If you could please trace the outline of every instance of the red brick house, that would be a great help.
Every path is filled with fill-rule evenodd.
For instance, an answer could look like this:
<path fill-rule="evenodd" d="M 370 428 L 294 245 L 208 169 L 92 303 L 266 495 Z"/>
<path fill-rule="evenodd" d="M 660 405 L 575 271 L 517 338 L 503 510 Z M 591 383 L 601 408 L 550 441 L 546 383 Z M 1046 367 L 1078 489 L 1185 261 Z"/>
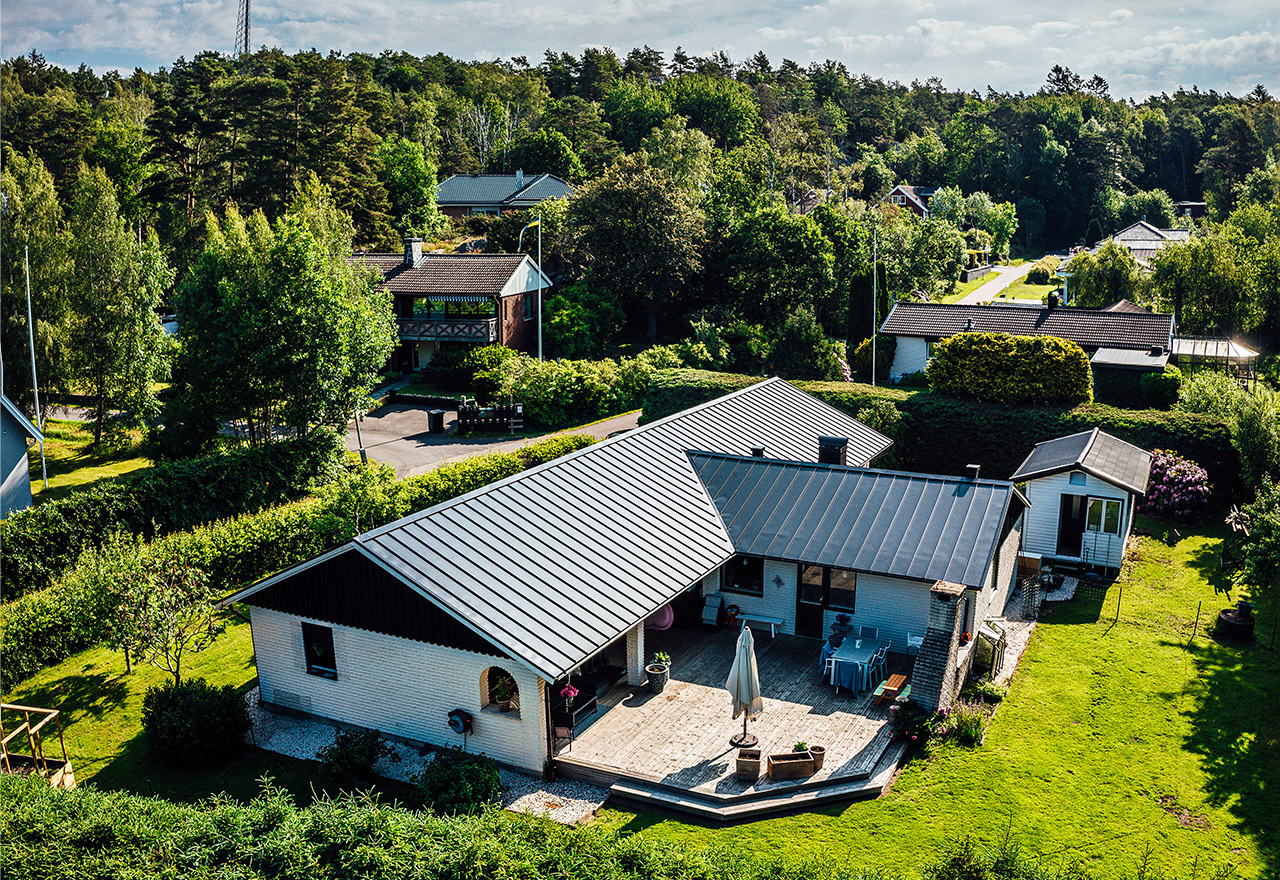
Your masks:
<path fill-rule="evenodd" d="M 443 344 L 483 345 L 497 343 L 529 353 L 537 353 L 539 271 L 535 263 L 524 254 L 422 254 L 420 239 L 406 239 L 404 255 L 392 253 L 360 253 L 354 258 L 383 273 L 382 288 L 392 293 L 394 311 L 399 329 L 399 343 L 391 359 L 392 370 L 412 370 L 426 365 Z M 541 289 L 545 292 L 552 283 L 541 273 Z"/>
<path fill-rule="evenodd" d="M 442 214 L 451 217 L 507 213 L 533 207 L 547 199 L 569 197 L 572 187 L 565 181 L 551 174 L 525 175 L 522 170 L 514 174 L 466 174 L 452 175 L 437 186 L 437 205 Z"/>
<path fill-rule="evenodd" d="M 894 187 L 884 200 L 894 205 L 908 209 L 923 219 L 927 219 L 930 214 L 928 205 L 931 198 L 936 191 L 936 187 L 921 187 L 901 184 Z"/>

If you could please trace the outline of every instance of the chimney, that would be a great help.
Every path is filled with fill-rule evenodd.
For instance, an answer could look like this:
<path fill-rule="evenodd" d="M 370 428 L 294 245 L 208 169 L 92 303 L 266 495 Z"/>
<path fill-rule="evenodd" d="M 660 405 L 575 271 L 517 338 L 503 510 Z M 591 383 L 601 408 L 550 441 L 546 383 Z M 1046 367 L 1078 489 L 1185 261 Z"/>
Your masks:
<path fill-rule="evenodd" d="M 972 480 L 978 480 L 981 465 L 971 463 L 966 466 L 966 478 Z"/>
<path fill-rule="evenodd" d="M 847 465 L 847 457 L 848 439 L 844 437 L 820 436 L 819 441 L 818 461 L 821 463 Z"/>
<path fill-rule="evenodd" d="M 516 192 L 524 188 L 524 179 L 523 170 L 521 169 L 517 171 L 516 180 Z"/>
<path fill-rule="evenodd" d="M 1058 297 L 1056 293 L 1049 293 L 1047 299 L 1047 304 L 1049 309 L 1053 309 L 1057 307 L 1059 303 Z"/>
<path fill-rule="evenodd" d="M 404 240 L 404 265 L 408 267 L 413 267 L 422 258 L 422 239 L 414 237 L 406 237 Z"/>
<path fill-rule="evenodd" d="M 750 448 L 750 453 L 752 457 L 761 458 L 765 457 L 765 446 L 754 446 Z"/>

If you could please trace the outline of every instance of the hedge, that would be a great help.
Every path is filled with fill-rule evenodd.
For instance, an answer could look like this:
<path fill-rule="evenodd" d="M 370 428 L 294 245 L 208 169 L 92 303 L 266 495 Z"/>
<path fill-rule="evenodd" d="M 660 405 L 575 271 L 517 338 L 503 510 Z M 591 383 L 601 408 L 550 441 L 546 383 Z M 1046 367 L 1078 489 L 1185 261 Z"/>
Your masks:
<path fill-rule="evenodd" d="M 727 394 L 764 381 L 762 377 L 757 377 L 690 369 L 665 369 L 654 373 L 643 401 L 641 424 L 657 420 Z"/>
<path fill-rule="evenodd" d="M 192 880 L 261 880 L 265 878 L 559 878 L 563 880 L 721 880 L 898 878 L 906 875 L 880 870 L 856 858 L 835 858 L 828 854 L 801 860 L 776 854 L 675 845 L 595 824 L 571 828 L 546 818 L 489 809 L 477 815 L 444 816 L 380 802 L 375 796 L 351 794 L 334 799 L 322 797 L 301 808 L 286 791 L 265 781 L 262 793 L 247 804 L 221 795 L 194 805 L 87 786 L 69 791 L 51 788 L 45 779 L 5 774 L 0 782 L 5 808 L 0 815 L 0 870 L 7 879 L 188 877 Z M 1065 876 L 1057 865 L 1042 867 L 1035 852 L 1022 852 L 1014 840 L 989 849 L 963 838 L 919 854 L 919 876 L 935 878 L 1048 880 Z M 1095 876 L 1074 867 L 1069 876 L 1082 880 Z"/>
<path fill-rule="evenodd" d="M 1095 399 L 1101 402 L 1127 407 L 1167 409 L 1178 401 L 1183 375 L 1176 366 L 1168 365 L 1160 372 L 1118 369 L 1098 366 L 1093 369 Z"/>
<path fill-rule="evenodd" d="M 87 549 L 101 546 L 110 534 L 123 530 L 149 538 L 191 528 L 228 516 L 234 516 L 298 497 L 311 487 L 332 481 L 337 475 L 344 455 L 341 439 L 336 432 L 321 430 L 302 438 L 256 447 L 243 447 L 208 456 L 161 464 L 141 474 L 74 493 L 61 500 L 38 504 L 0 522 L 0 544 L 4 549 L 4 599 L 13 599 L 31 591 L 49 587 Z"/>
<path fill-rule="evenodd" d="M 541 440 L 515 452 L 477 455 L 398 482 L 387 467 L 375 466 L 354 469 L 307 499 L 165 536 L 141 547 L 141 553 L 170 554 L 205 571 L 211 591 L 222 595 L 339 545 L 365 531 L 455 497 L 591 444 L 594 440 L 578 434 Z M 78 577 L 80 566 L 74 567 L 55 585 L 6 604 L 0 626 L 0 684 L 6 690 L 32 674 L 102 640 L 102 599 Z"/>
<path fill-rule="evenodd" d="M 961 333 L 934 343 L 927 373 L 931 387 L 940 393 L 1011 404 L 1022 403 L 1034 404 L 1058 401 L 1073 404 L 1093 401 L 1092 376 L 1089 359 L 1080 346 L 1070 341 L 1048 336 L 1030 337 L 999 333 Z"/>
<path fill-rule="evenodd" d="M 1047 285 L 1056 281 L 1056 273 L 1062 261 L 1059 257 L 1052 255 L 1047 255 L 1034 262 L 1027 275 L 1027 282 L 1032 284 Z"/>

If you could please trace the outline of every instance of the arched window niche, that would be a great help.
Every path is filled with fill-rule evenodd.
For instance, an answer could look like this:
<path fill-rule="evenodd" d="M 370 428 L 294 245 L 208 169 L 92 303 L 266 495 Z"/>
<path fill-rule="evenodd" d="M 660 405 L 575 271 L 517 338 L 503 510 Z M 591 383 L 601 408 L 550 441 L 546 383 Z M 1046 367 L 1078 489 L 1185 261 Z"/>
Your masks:
<path fill-rule="evenodd" d="M 482 708 L 486 711 L 496 712 L 514 717 L 520 717 L 520 699 L 518 686 L 514 677 L 506 670 L 497 666 L 490 666 L 481 674 L 480 687 Z"/>

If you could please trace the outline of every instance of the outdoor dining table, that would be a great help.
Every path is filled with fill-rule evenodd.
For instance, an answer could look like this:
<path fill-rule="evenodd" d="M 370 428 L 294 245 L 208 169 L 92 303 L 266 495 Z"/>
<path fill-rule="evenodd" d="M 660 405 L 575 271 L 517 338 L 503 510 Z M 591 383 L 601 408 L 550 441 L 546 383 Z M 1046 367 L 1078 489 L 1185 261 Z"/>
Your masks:
<path fill-rule="evenodd" d="M 822 661 L 824 668 L 829 657 L 834 660 L 830 684 L 846 688 L 856 693 L 868 686 L 866 679 L 869 661 L 882 646 L 889 646 L 891 641 L 865 638 L 859 639 L 851 636 L 846 638 L 839 648 L 832 651 L 827 643 L 823 644 Z"/>

